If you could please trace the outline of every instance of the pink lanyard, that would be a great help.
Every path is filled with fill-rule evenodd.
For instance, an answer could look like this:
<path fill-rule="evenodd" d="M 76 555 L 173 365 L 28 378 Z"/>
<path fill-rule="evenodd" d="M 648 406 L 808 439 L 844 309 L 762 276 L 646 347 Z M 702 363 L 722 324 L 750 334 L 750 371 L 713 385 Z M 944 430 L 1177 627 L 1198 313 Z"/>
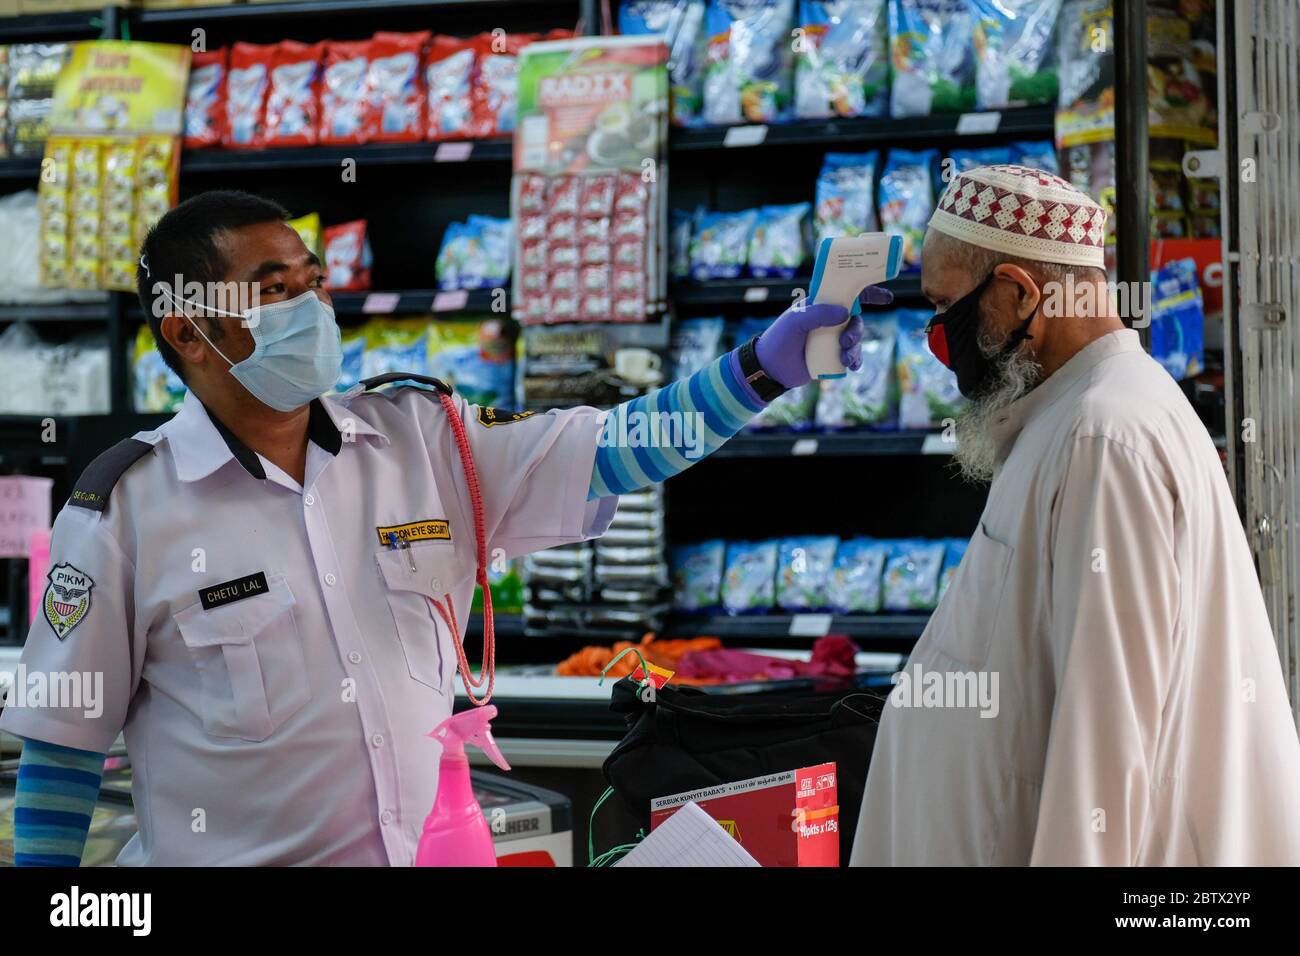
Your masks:
<path fill-rule="evenodd" d="M 483 668 L 477 680 L 472 676 L 461 640 L 461 634 L 451 596 L 447 595 L 444 603 L 432 598 L 427 598 L 451 630 L 461 676 L 469 699 L 476 706 L 483 706 L 491 700 L 494 684 L 495 658 L 495 639 L 493 609 L 487 573 L 486 546 L 481 493 L 476 470 L 464 425 L 453 400 L 448 394 L 439 391 L 439 398 L 448 417 L 459 452 L 469 491 L 475 529 L 477 567 L 475 580 L 482 590 L 483 602 Z M 483 686 L 486 679 L 487 689 L 484 697 L 476 699 L 474 690 Z"/>

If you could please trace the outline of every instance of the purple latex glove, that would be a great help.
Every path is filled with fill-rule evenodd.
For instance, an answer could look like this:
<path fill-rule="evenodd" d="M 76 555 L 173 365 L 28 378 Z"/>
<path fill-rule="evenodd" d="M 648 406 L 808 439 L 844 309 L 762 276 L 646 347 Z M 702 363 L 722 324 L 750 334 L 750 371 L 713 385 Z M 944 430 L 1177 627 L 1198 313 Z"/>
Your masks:
<path fill-rule="evenodd" d="M 811 379 L 805 360 L 805 344 L 808 334 L 814 329 L 843 323 L 847 317 L 847 309 L 837 305 L 801 302 L 787 310 L 761 335 L 755 347 L 759 363 L 768 376 L 787 388 L 794 388 L 807 384 Z M 863 334 L 862 316 L 852 316 L 840 336 L 841 362 L 846 368 L 855 371 L 861 367 L 861 345 Z M 869 286 L 859 295 L 859 301 L 865 306 L 883 306 L 893 302 L 893 293 L 881 286 Z"/>

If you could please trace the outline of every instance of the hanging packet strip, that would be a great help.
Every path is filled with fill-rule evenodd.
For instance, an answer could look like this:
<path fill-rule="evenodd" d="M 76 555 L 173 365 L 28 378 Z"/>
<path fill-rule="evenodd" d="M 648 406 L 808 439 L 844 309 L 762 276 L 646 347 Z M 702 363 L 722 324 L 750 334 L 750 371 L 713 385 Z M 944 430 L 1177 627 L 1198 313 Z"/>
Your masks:
<path fill-rule="evenodd" d="M 220 145 L 227 127 L 226 105 L 229 50 L 222 48 L 216 50 L 192 53 L 188 82 L 184 122 L 183 145 L 185 149 L 192 149 Z"/>
<path fill-rule="evenodd" d="M 255 148 L 264 145 L 265 123 L 265 105 L 269 84 L 270 72 L 278 45 L 258 45 L 240 42 L 232 46 L 227 83 L 226 122 L 227 138 L 222 145 L 238 148 Z"/>
<path fill-rule="evenodd" d="M 968 0 L 889 0 L 892 75 L 890 115 L 897 118 L 973 110 L 975 103 L 974 65 L 972 60 L 973 14 Z"/>
<path fill-rule="evenodd" d="M 793 60 L 791 46 L 795 0 L 710 0 L 706 14 L 706 27 L 709 37 L 703 87 L 703 116 L 706 123 L 715 125 L 779 122 L 789 117 L 793 78 Z"/>
<path fill-rule="evenodd" d="M 361 41 L 331 42 L 327 44 L 322 84 L 320 142 L 327 144 L 348 144 L 364 142 L 368 115 L 367 77 L 371 45 L 369 40 Z"/>
<path fill-rule="evenodd" d="M 463 39 L 439 35 L 434 37 L 425 59 L 424 74 L 428 100 L 427 111 L 427 137 L 432 140 L 463 138 L 474 135 L 474 103 L 472 89 L 476 77 L 481 38 Z"/>
<path fill-rule="evenodd" d="M 325 44 L 319 43 L 310 45 L 287 39 L 276 46 L 272 59 L 266 106 L 264 144 L 277 146 L 312 145 L 318 141 L 319 117 L 319 89 Z"/>
<path fill-rule="evenodd" d="M 795 49 L 795 112 L 799 118 L 882 116 L 886 114 L 888 81 L 888 40 L 886 0 L 802 0 L 799 4 L 799 35 Z"/>
<path fill-rule="evenodd" d="M 422 55 L 431 35 L 428 31 L 411 33 L 377 32 L 371 40 L 366 80 L 369 102 L 363 126 L 365 140 L 372 142 L 401 142 L 418 141 L 425 138 L 426 97 L 422 71 Z"/>
<path fill-rule="evenodd" d="M 619 9 L 619 32 L 623 35 L 643 35 L 658 34 L 666 36 L 669 50 L 668 70 L 670 79 L 671 121 L 674 125 L 686 127 L 700 124 L 702 110 L 704 69 L 707 55 L 706 0 L 624 0 Z"/>

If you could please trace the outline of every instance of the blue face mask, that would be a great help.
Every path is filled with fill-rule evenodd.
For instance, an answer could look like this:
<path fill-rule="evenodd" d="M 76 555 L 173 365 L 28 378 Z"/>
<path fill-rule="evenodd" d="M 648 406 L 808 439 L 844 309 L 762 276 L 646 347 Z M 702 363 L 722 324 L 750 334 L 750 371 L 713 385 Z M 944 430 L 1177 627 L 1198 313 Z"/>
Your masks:
<path fill-rule="evenodd" d="M 256 346 L 248 358 L 235 364 L 217 348 L 192 318 L 191 323 L 208 344 L 231 365 L 231 374 L 255 398 L 277 411 L 287 412 L 302 407 L 332 387 L 338 380 L 342 365 L 341 334 L 331 307 L 322 302 L 314 292 L 308 291 L 293 299 L 253 308 L 241 315 L 198 305 L 207 311 L 245 319 Z"/>

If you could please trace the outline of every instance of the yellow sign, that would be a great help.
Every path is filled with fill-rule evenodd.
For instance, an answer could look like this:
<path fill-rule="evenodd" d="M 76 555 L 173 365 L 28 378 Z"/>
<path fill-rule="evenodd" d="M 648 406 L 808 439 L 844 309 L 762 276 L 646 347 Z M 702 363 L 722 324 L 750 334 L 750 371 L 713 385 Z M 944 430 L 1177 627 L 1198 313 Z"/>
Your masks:
<path fill-rule="evenodd" d="M 191 49 L 180 45 L 110 40 L 77 43 L 56 84 L 50 122 L 52 133 L 128 135 L 181 133 Z"/>

